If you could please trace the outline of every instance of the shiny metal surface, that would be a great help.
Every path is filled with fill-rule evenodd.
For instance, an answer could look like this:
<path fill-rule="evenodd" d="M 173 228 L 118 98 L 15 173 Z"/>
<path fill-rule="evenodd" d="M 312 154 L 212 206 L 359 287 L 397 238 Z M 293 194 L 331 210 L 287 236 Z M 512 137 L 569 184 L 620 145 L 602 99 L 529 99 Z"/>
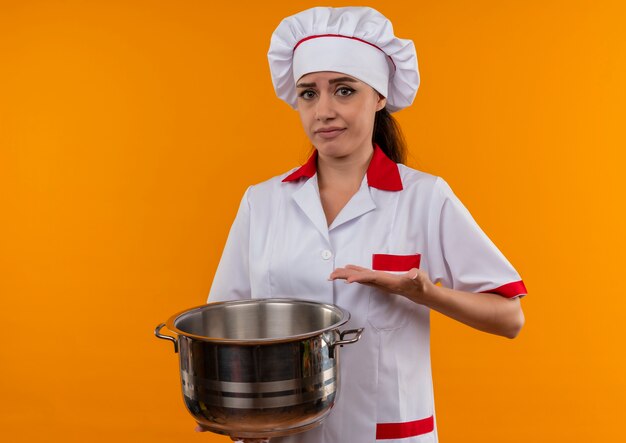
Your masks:
<path fill-rule="evenodd" d="M 165 327 L 165 323 L 160 323 L 155 329 L 154 333 L 156 337 L 162 339 L 172 341 L 174 345 L 174 349 L 177 354 L 178 351 L 178 342 L 176 338 L 169 336 L 161 334 L 160 332 L 163 327 Z"/>
<path fill-rule="evenodd" d="M 214 432 L 245 438 L 256 438 L 282 436 L 307 430 L 319 424 L 330 411 L 338 394 L 339 384 L 339 345 L 354 343 L 359 339 L 362 329 L 339 332 L 338 327 L 349 321 L 349 313 L 335 306 L 305 301 L 274 299 L 262 299 L 210 304 L 174 315 L 167 321 L 167 328 L 178 334 L 181 382 L 185 405 L 195 420 Z"/>
<path fill-rule="evenodd" d="M 315 336 L 327 330 L 336 328 L 347 322 L 350 316 L 348 312 L 336 306 L 308 301 L 285 299 L 253 299 L 237 301 L 214 303 L 194 308 L 170 317 L 166 324 L 168 329 L 181 335 L 211 342 L 251 344 L 273 343 Z"/>

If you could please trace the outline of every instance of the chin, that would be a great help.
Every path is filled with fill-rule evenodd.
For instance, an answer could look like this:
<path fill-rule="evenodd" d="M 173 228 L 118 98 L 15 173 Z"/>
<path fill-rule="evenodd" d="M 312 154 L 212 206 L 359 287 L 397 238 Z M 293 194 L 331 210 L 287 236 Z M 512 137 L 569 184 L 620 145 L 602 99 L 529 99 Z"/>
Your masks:
<path fill-rule="evenodd" d="M 345 146 L 341 144 L 337 143 L 323 143 L 315 145 L 315 146 L 320 154 L 325 156 L 336 157 L 342 157 L 346 156 L 350 154 L 350 150 Z"/>
<path fill-rule="evenodd" d="M 343 142 L 336 140 L 321 140 L 317 139 L 315 145 L 321 149 L 336 149 L 340 148 L 345 145 L 345 142 L 341 143 Z"/>

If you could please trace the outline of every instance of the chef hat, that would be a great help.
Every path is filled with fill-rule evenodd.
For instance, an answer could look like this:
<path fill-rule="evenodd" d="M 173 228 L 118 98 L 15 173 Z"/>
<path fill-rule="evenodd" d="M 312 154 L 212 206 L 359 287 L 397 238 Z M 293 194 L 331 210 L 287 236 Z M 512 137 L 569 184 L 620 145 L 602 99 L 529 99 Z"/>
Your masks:
<path fill-rule="evenodd" d="M 277 95 L 295 109 L 297 101 L 296 82 L 308 72 L 331 71 L 347 74 L 367 83 L 387 99 L 387 108 L 391 113 L 412 104 L 420 82 L 416 52 L 412 41 L 395 37 L 391 22 L 376 10 L 368 7 L 315 7 L 283 19 L 272 35 L 268 56 L 273 84 Z"/>

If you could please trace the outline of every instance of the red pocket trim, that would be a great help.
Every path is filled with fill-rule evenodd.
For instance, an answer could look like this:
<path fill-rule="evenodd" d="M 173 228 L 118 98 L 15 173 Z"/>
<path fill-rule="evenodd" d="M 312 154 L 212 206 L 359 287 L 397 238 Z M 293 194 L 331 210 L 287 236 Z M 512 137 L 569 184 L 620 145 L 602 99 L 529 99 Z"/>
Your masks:
<path fill-rule="evenodd" d="M 421 254 L 403 255 L 379 254 L 373 254 L 372 259 L 372 269 L 375 270 L 387 271 L 406 272 L 413 268 L 419 268 L 421 258 Z"/>
<path fill-rule="evenodd" d="M 407 438 L 425 434 L 434 431 L 434 417 L 430 415 L 430 417 L 423 419 L 410 422 L 396 423 L 378 423 L 376 430 L 376 439 L 378 440 Z"/>

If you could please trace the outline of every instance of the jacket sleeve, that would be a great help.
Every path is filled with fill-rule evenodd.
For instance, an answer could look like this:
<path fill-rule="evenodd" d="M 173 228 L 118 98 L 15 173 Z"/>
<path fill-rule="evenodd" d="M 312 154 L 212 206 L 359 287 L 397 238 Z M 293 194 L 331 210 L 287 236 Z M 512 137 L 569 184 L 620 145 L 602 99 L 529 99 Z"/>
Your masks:
<path fill-rule="evenodd" d="M 249 266 L 250 217 L 250 208 L 248 199 L 250 188 L 244 193 L 235 219 L 231 227 L 209 294 L 208 301 L 213 302 L 251 298 L 251 293 Z"/>
<path fill-rule="evenodd" d="M 441 282 L 444 286 L 467 292 L 491 292 L 510 298 L 526 295 L 526 289 L 518 273 L 478 225 L 469 212 L 452 191 L 445 181 L 439 178 L 435 182 L 429 213 L 429 253 L 431 260 L 429 264 L 431 277 L 436 282 Z"/>

